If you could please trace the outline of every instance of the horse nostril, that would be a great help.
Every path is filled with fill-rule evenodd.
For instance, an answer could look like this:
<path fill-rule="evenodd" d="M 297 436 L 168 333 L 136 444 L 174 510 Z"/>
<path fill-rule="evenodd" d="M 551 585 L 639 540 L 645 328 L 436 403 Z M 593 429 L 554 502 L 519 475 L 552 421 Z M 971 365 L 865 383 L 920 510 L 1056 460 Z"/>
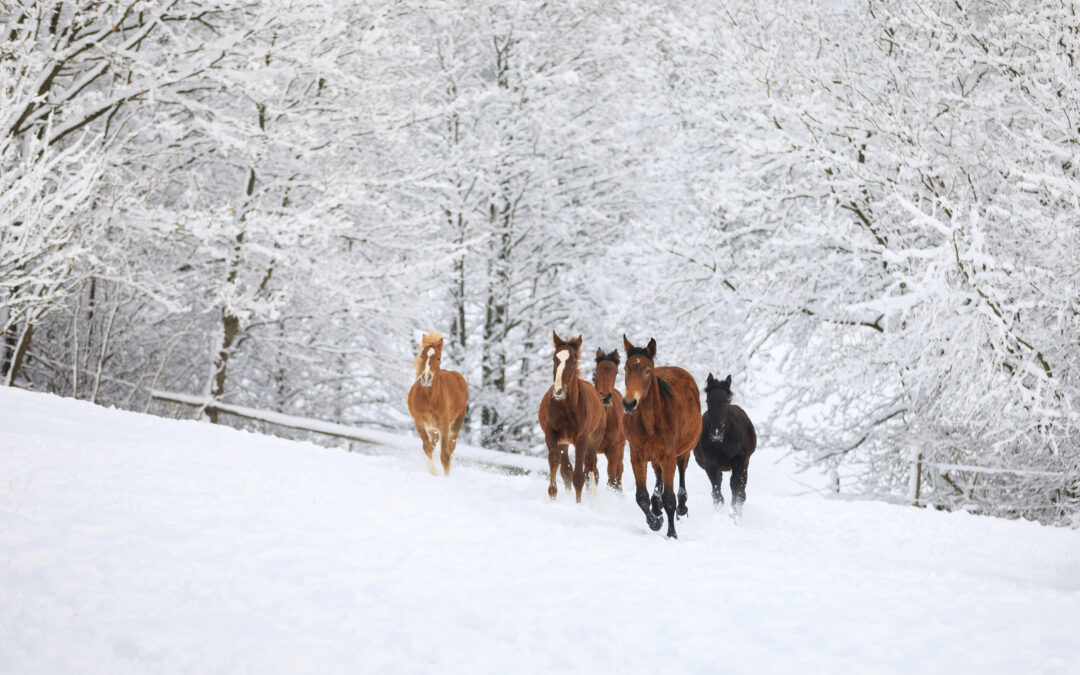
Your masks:
<path fill-rule="evenodd" d="M 633 412 L 637 405 L 637 400 L 624 400 L 623 405 L 626 412 Z"/>

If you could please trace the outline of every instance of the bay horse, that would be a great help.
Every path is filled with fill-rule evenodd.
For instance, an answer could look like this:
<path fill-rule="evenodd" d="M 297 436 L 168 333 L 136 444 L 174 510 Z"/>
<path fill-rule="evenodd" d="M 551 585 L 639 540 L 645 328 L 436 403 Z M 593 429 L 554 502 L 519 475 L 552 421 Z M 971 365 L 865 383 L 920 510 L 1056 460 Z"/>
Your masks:
<path fill-rule="evenodd" d="M 622 410 L 623 398 L 615 386 L 620 360 L 619 353 L 616 349 L 607 354 L 601 348 L 596 351 L 596 367 L 594 373 L 594 385 L 604 407 L 606 422 L 603 442 L 598 450 L 598 454 L 603 453 L 607 459 L 607 483 L 608 487 L 621 492 L 626 439 L 623 423 L 624 414 Z M 592 469 L 598 482 L 599 474 L 594 465 Z"/>
<path fill-rule="evenodd" d="M 655 367 L 656 341 L 651 339 L 645 348 L 636 347 L 624 336 L 625 363 L 624 425 L 630 448 L 630 459 L 636 485 L 636 502 L 645 514 L 647 523 L 653 531 L 659 530 L 664 520 L 657 508 L 654 514 L 646 485 L 647 467 L 650 462 L 657 471 L 657 482 L 663 484 L 662 503 L 668 519 L 667 537 L 677 538 L 674 524 L 677 507 L 679 515 L 686 515 L 685 471 L 690 454 L 698 440 L 701 428 L 701 412 L 697 385 L 690 373 L 679 367 Z M 678 507 L 674 488 L 674 477 L 676 466 L 679 472 Z"/>
<path fill-rule="evenodd" d="M 416 378 L 408 394 L 408 406 L 427 457 L 430 471 L 433 475 L 439 475 L 433 459 L 433 451 L 436 444 L 441 444 L 441 461 L 445 475 L 449 475 L 451 459 L 466 412 L 468 393 L 466 381 L 459 372 L 440 369 L 443 336 L 435 331 L 423 334 L 419 353 L 415 360 Z"/>
<path fill-rule="evenodd" d="M 756 431 L 745 411 L 736 405 L 732 405 L 731 376 L 719 381 L 709 373 L 705 389 L 707 408 L 702 418 L 702 426 L 698 443 L 694 449 L 695 460 L 705 471 L 712 485 L 712 495 L 715 507 L 720 509 L 725 502 L 721 493 L 722 471 L 731 471 L 730 484 L 732 503 L 732 517 L 737 520 L 741 515 L 743 503 L 745 502 L 749 460 L 756 448 Z"/>
<path fill-rule="evenodd" d="M 581 379 L 578 374 L 578 363 L 582 341 L 581 336 L 568 341 L 563 340 L 553 331 L 554 354 L 553 361 L 553 383 L 542 398 L 538 412 L 539 421 L 549 452 L 550 481 L 548 491 L 549 496 L 553 501 L 557 495 L 556 478 L 557 469 L 561 467 L 569 491 L 569 444 L 575 447 L 574 467 L 572 476 L 577 502 L 581 503 L 581 495 L 586 479 L 586 467 L 596 467 L 596 453 L 603 439 L 606 418 L 600 396 L 591 384 Z"/>

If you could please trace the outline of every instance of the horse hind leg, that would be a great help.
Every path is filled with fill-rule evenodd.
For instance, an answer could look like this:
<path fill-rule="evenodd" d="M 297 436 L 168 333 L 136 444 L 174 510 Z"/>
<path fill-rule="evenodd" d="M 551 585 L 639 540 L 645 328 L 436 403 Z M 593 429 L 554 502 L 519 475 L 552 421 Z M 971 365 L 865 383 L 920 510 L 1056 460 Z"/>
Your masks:
<path fill-rule="evenodd" d="M 687 494 L 685 480 L 685 475 L 689 457 L 689 453 L 677 459 L 677 465 L 679 477 L 679 487 L 677 497 L 677 502 L 676 513 L 680 516 L 688 516 L 688 509 L 686 504 L 687 500 Z"/>

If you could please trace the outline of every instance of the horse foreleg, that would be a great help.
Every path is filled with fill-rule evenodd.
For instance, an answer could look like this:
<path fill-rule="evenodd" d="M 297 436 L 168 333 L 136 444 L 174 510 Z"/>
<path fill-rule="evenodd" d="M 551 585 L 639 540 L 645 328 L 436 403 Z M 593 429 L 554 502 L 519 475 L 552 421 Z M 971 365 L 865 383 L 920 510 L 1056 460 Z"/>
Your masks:
<path fill-rule="evenodd" d="M 445 476 L 449 474 L 450 470 L 451 457 L 453 452 L 453 443 L 451 440 L 451 434 L 449 428 L 444 428 L 440 430 L 440 443 L 441 451 L 440 456 Z"/>
<path fill-rule="evenodd" d="M 732 498 L 732 517 L 738 520 L 741 516 L 744 502 L 746 501 L 746 485 L 748 477 L 748 460 L 740 466 L 733 468 L 730 483 Z"/>
<path fill-rule="evenodd" d="M 675 521 L 676 495 L 674 488 L 674 481 L 676 465 L 676 460 L 673 458 L 664 462 L 662 475 L 663 479 L 663 492 L 662 499 L 663 507 L 668 519 L 668 527 L 667 536 L 670 538 L 678 538 L 674 526 Z"/>
<path fill-rule="evenodd" d="M 429 470 L 432 475 L 438 475 L 436 466 L 433 459 L 434 444 L 427 431 L 426 427 L 422 426 L 419 422 L 415 422 L 415 427 L 422 442 L 424 452 L 428 460 Z"/>
<path fill-rule="evenodd" d="M 623 470 L 623 454 L 622 449 L 616 446 L 609 446 L 605 451 L 605 455 L 607 459 L 607 469 L 608 479 L 607 483 L 608 487 L 619 492 L 622 492 L 621 482 Z"/>
<path fill-rule="evenodd" d="M 586 461 L 586 465 L 585 470 L 587 483 L 591 491 L 597 487 L 599 482 L 598 461 L 598 451 L 594 448 L 590 448 Z"/>
<path fill-rule="evenodd" d="M 657 462 L 652 463 L 655 476 L 655 484 L 651 504 L 652 511 L 655 516 L 660 516 L 661 512 L 661 502 L 663 489 L 662 477 L 663 473 L 661 465 Z"/>
<path fill-rule="evenodd" d="M 565 488 L 569 492 L 572 488 L 572 478 L 573 470 L 570 464 L 569 453 L 569 444 L 562 443 L 558 446 L 560 454 L 560 469 Z"/>
<path fill-rule="evenodd" d="M 582 492 L 585 482 L 585 477 L 587 458 L 590 446 L 588 436 L 582 435 L 575 440 L 575 452 L 573 477 L 573 481 L 576 497 L 576 501 L 580 504 Z"/>
<path fill-rule="evenodd" d="M 719 468 L 713 468 L 707 472 L 712 486 L 712 496 L 715 508 L 720 509 L 724 504 L 724 499 L 721 490 L 723 474 Z"/>
<path fill-rule="evenodd" d="M 646 518 L 647 523 L 651 530 L 656 531 L 660 529 L 663 519 L 652 513 L 648 490 L 646 486 L 647 472 L 647 462 L 643 460 L 634 458 L 633 453 L 631 453 L 631 465 L 634 476 L 636 488 L 635 497 L 637 503 L 644 513 Z"/>
<path fill-rule="evenodd" d="M 689 453 L 677 459 L 677 464 L 679 476 L 679 481 L 678 498 L 676 510 L 677 515 L 685 517 L 688 513 L 688 509 L 686 505 L 687 499 L 687 494 L 685 480 L 685 475 L 689 457 Z"/>
<path fill-rule="evenodd" d="M 549 453 L 548 458 L 550 477 L 549 487 L 548 490 L 549 498 L 554 501 L 557 495 L 557 489 L 556 478 L 560 463 L 561 449 L 551 437 L 546 438 Z"/>

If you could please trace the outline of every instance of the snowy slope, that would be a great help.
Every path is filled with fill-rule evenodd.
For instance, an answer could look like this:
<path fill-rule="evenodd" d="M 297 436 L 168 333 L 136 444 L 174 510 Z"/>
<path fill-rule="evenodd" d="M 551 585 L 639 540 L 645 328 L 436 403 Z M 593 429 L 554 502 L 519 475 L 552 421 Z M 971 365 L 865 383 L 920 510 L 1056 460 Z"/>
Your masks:
<path fill-rule="evenodd" d="M 759 451 L 751 467 L 746 515 L 738 528 L 712 510 L 703 473 L 692 466 L 689 520 L 680 520 L 677 542 L 649 531 L 632 500 L 602 492 L 580 507 L 564 496 L 549 504 L 544 479 L 459 465 L 449 479 L 429 476 L 421 451 L 369 457 L 192 422 L 171 421 L 0 387 L 0 672 L 470 672 L 542 671 L 639 672 L 657 667 L 693 672 L 1080 672 L 1080 536 L 1074 531 L 882 504 L 785 495 L 792 485 L 768 448 Z"/>

